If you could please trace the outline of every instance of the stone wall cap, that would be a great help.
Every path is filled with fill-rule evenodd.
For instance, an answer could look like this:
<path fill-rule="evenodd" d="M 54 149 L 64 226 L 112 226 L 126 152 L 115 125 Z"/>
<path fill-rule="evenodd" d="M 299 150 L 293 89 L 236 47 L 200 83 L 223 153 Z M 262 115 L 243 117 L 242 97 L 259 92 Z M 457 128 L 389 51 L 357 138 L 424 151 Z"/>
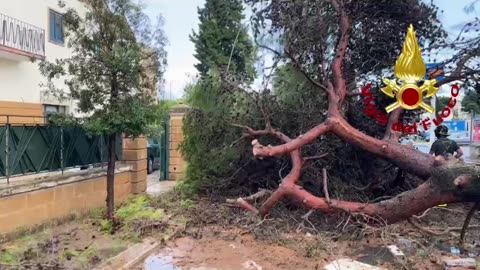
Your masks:
<path fill-rule="evenodd" d="M 30 179 L 11 181 L 10 184 L 0 184 L 0 198 L 3 197 L 32 191 L 41 189 L 50 188 L 56 186 L 87 180 L 99 177 L 106 176 L 107 173 L 106 168 L 92 168 L 80 171 L 67 172 L 64 174 L 56 174 Z M 131 171 L 132 170 L 132 166 L 124 164 L 118 163 L 116 165 L 115 174 Z"/>
<path fill-rule="evenodd" d="M 187 112 L 190 108 L 188 105 L 182 104 L 177 104 L 179 105 L 175 105 L 172 109 L 171 107 L 170 113 L 183 113 Z"/>

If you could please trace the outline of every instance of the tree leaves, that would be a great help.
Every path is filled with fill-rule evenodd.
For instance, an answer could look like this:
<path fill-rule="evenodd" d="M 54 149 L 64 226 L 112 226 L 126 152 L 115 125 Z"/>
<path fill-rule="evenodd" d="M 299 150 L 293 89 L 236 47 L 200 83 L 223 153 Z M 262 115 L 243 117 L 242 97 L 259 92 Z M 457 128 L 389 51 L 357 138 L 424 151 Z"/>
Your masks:
<path fill-rule="evenodd" d="M 143 13 L 142 8 L 130 0 L 80 0 L 87 8 L 85 15 L 80 15 L 76 10 L 69 8 L 65 14 L 64 19 L 68 46 L 73 52 L 71 57 L 50 62 L 46 59 L 39 64 L 40 70 L 47 80 L 45 85 L 46 90 L 56 94 L 67 96 L 70 100 L 78 102 L 77 112 L 86 117 L 80 122 L 93 133 L 102 134 L 124 133 L 128 135 L 137 136 L 144 132 L 148 123 L 153 121 L 154 112 L 150 106 L 152 99 L 156 94 L 158 84 L 162 79 L 166 58 L 164 47 L 166 43 L 165 37 L 161 28 L 162 24 L 158 24 L 158 28 L 152 29 L 147 16 Z"/>
<path fill-rule="evenodd" d="M 252 81 L 255 75 L 255 71 L 253 67 L 253 62 L 255 58 L 254 49 L 246 28 L 242 25 L 243 11 L 242 1 L 236 0 L 208 0 L 203 8 L 198 9 L 200 23 L 198 33 L 193 32 L 189 39 L 195 44 L 195 57 L 200 62 L 195 65 L 202 78 L 206 78 L 210 69 L 229 66 L 229 70 L 231 74 L 239 74 L 245 79 Z"/>

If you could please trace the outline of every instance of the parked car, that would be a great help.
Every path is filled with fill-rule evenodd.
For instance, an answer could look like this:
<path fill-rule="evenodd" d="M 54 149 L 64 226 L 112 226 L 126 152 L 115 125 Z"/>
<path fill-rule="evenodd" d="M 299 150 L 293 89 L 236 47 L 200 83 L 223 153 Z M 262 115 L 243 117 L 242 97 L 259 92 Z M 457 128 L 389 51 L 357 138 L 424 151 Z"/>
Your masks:
<path fill-rule="evenodd" d="M 160 145 L 158 141 L 158 139 L 155 139 L 147 138 L 147 170 L 148 174 L 150 174 L 155 170 L 159 169 L 160 167 Z"/>

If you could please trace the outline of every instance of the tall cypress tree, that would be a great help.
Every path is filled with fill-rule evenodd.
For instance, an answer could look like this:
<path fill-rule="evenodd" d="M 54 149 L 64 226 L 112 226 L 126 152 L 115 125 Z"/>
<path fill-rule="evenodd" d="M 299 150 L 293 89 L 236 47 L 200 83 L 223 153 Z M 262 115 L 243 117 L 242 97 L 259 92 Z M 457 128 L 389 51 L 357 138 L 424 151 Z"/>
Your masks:
<path fill-rule="evenodd" d="M 186 179 L 187 187 L 199 188 L 208 185 L 215 185 L 214 181 L 222 179 L 232 174 L 236 167 L 243 149 L 236 149 L 237 145 L 230 148 L 231 143 L 241 136 L 241 130 L 232 128 L 231 124 L 238 121 L 238 114 L 246 115 L 245 103 L 244 98 L 224 87 L 220 81 L 218 71 L 224 72 L 228 66 L 229 76 L 250 83 L 254 80 L 255 74 L 253 63 L 255 59 L 255 50 L 246 28 L 241 24 L 244 17 L 242 4 L 241 0 L 206 0 L 205 6 L 198 9 L 200 23 L 198 33 L 194 33 L 189 37 L 195 46 L 195 56 L 199 62 L 195 65 L 200 75 L 200 81 L 186 89 L 186 101 L 193 108 L 185 117 L 183 128 L 185 136 L 181 148 L 188 165 L 186 172 Z"/>
<path fill-rule="evenodd" d="M 210 69 L 216 67 L 228 66 L 230 61 L 229 70 L 232 74 L 240 75 L 247 79 L 252 80 L 254 77 L 254 69 L 252 64 L 254 59 L 254 48 L 248 34 L 246 27 L 241 24 L 244 18 L 242 0 L 207 0 L 204 7 L 198 9 L 198 13 L 200 22 L 198 34 L 194 32 L 189 38 L 195 45 L 195 56 L 199 63 L 195 65 L 202 78 L 206 77 Z"/>

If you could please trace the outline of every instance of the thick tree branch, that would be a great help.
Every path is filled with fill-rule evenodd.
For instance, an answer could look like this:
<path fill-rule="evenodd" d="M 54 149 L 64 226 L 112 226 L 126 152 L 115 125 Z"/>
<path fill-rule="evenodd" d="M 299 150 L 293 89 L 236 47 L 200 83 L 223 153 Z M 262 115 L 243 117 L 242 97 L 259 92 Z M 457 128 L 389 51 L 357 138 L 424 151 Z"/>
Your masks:
<path fill-rule="evenodd" d="M 346 142 L 351 144 L 376 155 L 387 159 L 399 167 L 420 177 L 425 179 L 429 177 L 434 164 L 434 157 L 416 150 L 410 147 L 393 142 L 380 140 L 367 135 L 358 130 L 353 127 L 343 118 L 338 117 L 330 120 L 332 124 L 332 132 Z"/>
<path fill-rule="evenodd" d="M 281 145 L 275 146 L 264 146 L 260 144 L 255 145 L 253 149 L 253 154 L 256 156 L 264 156 L 262 157 L 280 155 L 291 152 L 298 149 L 303 146 L 313 141 L 321 135 L 325 134 L 331 130 L 331 126 L 328 120 L 327 121 L 313 128 L 306 133 L 300 136 Z"/>
<path fill-rule="evenodd" d="M 480 72 L 468 72 L 461 74 L 455 75 L 451 75 L 436 83 L 435 86 L 435 87 L 439 87 L 441 86 L 452 82 L 465 80 L 468 76 L 480 73 Z"/>
<path fill-rule="evenodd" d="M 350 33 L 349 35 L 351 25 L 349 18 L 344 9 L 344 8 L 339 0 L 330 0 L 335 9 L 339 17 L 340 25 L 340 35 L 336 46 L 334 59 L 332 63 L 333 83 L 336 93 L 338 97 L 338 106 L 340 106 L 346 94 L 346 83 L 343 75 L 342 68 L 343 63 L 346 53 L 348 47 L 349 39 Z"/>
<path fill-rule="evenodd" d="M 393 198 L 375 203 L 364 203 L 335 200 L 331 200 L 329 204 L 326 198 L 317 197 L 311 194 L 299 186 L 295 186 L 287 192 L 287 195 L 301 202 L 307 207 L 311 209 L 317 209 L 323 212 L 335 212 L 340 210 L 352 213 L 359 213 L 378 218 L 388 223 L 394 223 L 398 221 L 406 219 L 431 207 L 444 203 L 452 203 L 462 201 L 462 197 L 452 191 L 442 191 L 430 181 L 428 181 L 414 189 L 403 193 Z"/>
<path fill-rule="evenodd" d="M 331 132 L 335 134 L 346 142 L 384 158 L 389 160 L 404 170 L 409 171 L 418 176 L 425 179 L 429 177 L 434 164 L 434 157 L 411 148 L 397 143 L 398 142 L 385 141 L 374 138 L 365 134 L 351 126 L 343 117 L 329 117 L 325 122 L 315 127 L 304 134 L 286 143 L 276 146 L 264 146 L 260 144 L 255 144 L 253 150 L 253 155 L 265 157 L 285 154 L 298 149 L 307 144 L 312 142 L 321 135 Z"/>
<path fill-rule="evenodd" d="M 292 168 L 290 172 L 286 177 L 282 179 L 280 186 L 273 192 L 258 211 L 259 215 L 265 216 L 286 193 L 289 188 L 291 188 L 300 177 L 302 165 L 303 163 L 300 151 L 298 149 L 290 151 L 290 153 L 292 164 Z M 252 136 L 266 135 L 268 134 L 272 135 L 276 137 L 285 143 L 289 143 L 293 140 L 281 132 L 276 130 L 267 123 L 267 128 L 263 130 L 255 130 L 249 127 L 243 126 L 239 126 L 246 129 L 247 133 Z M 237 205 L 253 212 L 257 214 L 257 209 L 251 205 L 247 203 L 244 199 L 240 198 L 236 200 Z M 254 149 L 259 144 L 257 140 L 255 140 L 251 143 L 254 145 Z M 227 200 L 227 202 L 234 202 L 231 200 Z"/>
<path fill-rule="evenodd" d="M 226 199 L 226 203 L 242 208 L 243 208 L 255 214 L 258 214 L 259 212 L 257 208 L 256 208 L 245 200 L 244 198 L 240 198 L 236 199 Z"/>
<path fill-rule="evenodd" d="M 398 140 L 398 134 L 395 133 L 392 129 L 393 124 L 397 123 L 400 117 L 403 112 L 403 110 L 400 106 L 400 108 L 395 109 L 390 115 L 389 119 L 387 123 L 386 130 L 384 135 L 383 140 L 385 140 L 393 142 L 397 142 Z"/>
<path fill-rule="evenodd" d="M 264 216 L 285 196 L 295 199 L 307 207 L 325 212 L 341 212 L 356 213 L 373 217 L 379 220 L 391 223 L 411 217 L 439 204 L 469 201 L 478 201 L 480 197 L 478 187 L 473 187 L 473 180 L 478 181 L 478 171 L 467 174 L 455 175 L 455 179 L 437 170 L 449 169 L 450 164 L 444 159 L 440 157 L 435 158 L 407 146 L 398 144 L 396 134 L 392 134 L 392 125 L 399 120 L 402 113 L 401 109 L 394 111 L 389 119 L 386 132 L 383 139 L 378 139 L 367 135 L 349 124 L 345 119 L 342 110 L 342 103 L 347 93 L 347 85 L 345 80 L 344 67 L 349 41 L 352 24 L 345 8 L 342 0 L 329 0 L 336 12 L 339 22 L 339 34 L 335 48 L 335 53 L 331 67 L 332 78 L 323 82 L 326 86 L 313 79 L 306 71 L 301 69 L 297 59 L 286 49 L 285 53 L 309 81 L 327 92 L 329 104 L 327 120 L 294 139 L 274 129 L 268 124 L 264 130 L 254 130 L 248 127 L 244 127 L 249 137 L 272 135 L 281 140 L 282 144 L 275 146 L 264 146 L 256 139 L 252 141 L 254 155 L 260 157 L 270 157 L 290 153 L 292 168 L 288 175 L 283 178 L 279 186 L 268 198 L 258 210 L 246 202 L 245 197 L 233 201 L 239 206 Z M 368 203 L 354 202 L 330 199 L 328 192 L 328 181 L 325 168 L 323 172 L 323 185 L 325 197 L 317 197 L 301 187 L 297 183 L 301 175 L 303 161 L 300 150 L 302 146 L 313 142 L 321 136 L 329 133 L 333 133 L 345 142 L 390 161 L 404 171 L 410 172 L 424 179 L 430 179 L 416 188 L 389 199 L 374 203 Z M 467 74 L 464 69 L 469 59 L 462 59 L 458 64 L 457 70 L 452 74 L 452 78 Z M 448 83 L 447 79 L 439 83 Z"/>
<path fill-rule="evenodd" d="M 473 58 L 476 57 L 480 56 L 480 50 L 474 50 L 469 53 L 465 54 L 458 62 L 454 71 L 449 76 L 438 82 L 437 82 L 435 86 L 438 87 L 448 83 L 460 80 L 464 80 L 466 78 L 471 75 L 480 73 L 480 71 L 476 70 L 471 71 L 467 72 L 463 72 L 465 68 L 468 61 Z"/>
<path fill-rule="evenodd" d="M 325 198 L 315 196 L 296 184 L 301 175 L 302 161 L 301 152 L 297 149 L 289 151 L 292 163 L 292 168 L 290 172 L 281 182 L 279 186 L 269 197 L 258 210 L 243 198 L 227 201 L 261 216 L 267 215 L 270 211 L 283 197 L 288 196 L 300 202 L 305 206 L 311 209 L 315 209 L 325 212 L 334 212 L 343 211 L 371 216 L 385 223 L 392 223 L 406 219 L 427 209 L 443 203 L 452 203 L 466 201 L 478 201 L 480 196 L 474 181 L 478 181 L 478 170 L 474 169 L 467 170 L 463 169 L 455 171 L 461 172 L 453 178 L 437 177 L 445 174 L 441 171 L 437 171 L 433 178 L 414 189 L 403 193 L 393 198 L 375 203 L 365 203 L 336 200 L 331 200 L 328 195 L 327 174 L 323 168 L 323 183 Z M 419 160 L 410 161 L 412 154 L 404 150 L 412 148 L 401 147 L 401 145 L 379 140 L 368 136 L 349 126 L 344 119 L 332 119 L 328 126 L 345 141 L 367 148 L 373 153 L 386 153 L 385 156 L 392 158 L 405 167 L 415 167 Z M 294 143 L 301 139 L 292 139 L 268 125 L 265 130 L 255 130 L 242 125 L 250 136 L 272 135 L 284 142 L 283 146 Z M 430 161 L 428 172 L 423 172 L 424 176 L 432 174 L 432 170 L 444 170 L 441 166 L 447 166 L 446 169 L 450 169 L 451 163 L 446 162 L 441 156 L 438 160 L 426 154 L 426 161 Z M 254 139 L 253 144 L 255 149 L 264 148 Z M 416 171 L 417 174 L 422 175 L 421 171 Z M 274 147 L 268 147 L 271 151 Z M 397 155 L 409 155 L 401 157 Z M 360 144 L 365 141 L 365 145 Z M 257 198 L 255 194 L 252 198 Z"/>

